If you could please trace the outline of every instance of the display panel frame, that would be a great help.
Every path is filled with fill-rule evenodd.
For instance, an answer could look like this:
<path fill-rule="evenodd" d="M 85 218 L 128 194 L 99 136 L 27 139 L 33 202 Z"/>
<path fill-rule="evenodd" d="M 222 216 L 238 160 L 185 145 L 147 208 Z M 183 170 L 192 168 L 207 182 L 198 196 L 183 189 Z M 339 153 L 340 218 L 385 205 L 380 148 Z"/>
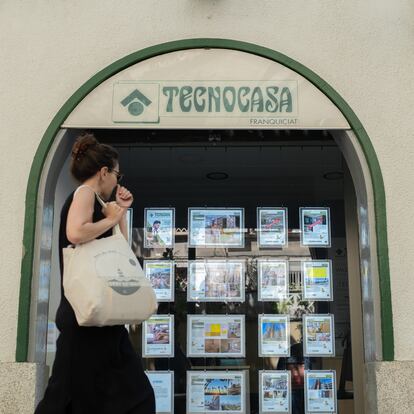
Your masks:
<path fill-rule="evenodd" d="M 152 248 L 156 249 L 161 248 L 173 248 L 175 243 L 175 208 L 158 208 L 153 207 L 149 208 L 144 208 L 144 248 Z M 154 221 L 161 221 L 160 227 L 164 238 L 168 241 L 163 243 L 155 243 L 152 241 L 150 242 L 149 234 L 152 233 L 149 228 L 153 229 Z M 169 212 L 169 218 L 167 215 L 167 225 L 164 230 L 162 223 L 161 218 L 165 220 L 164 216 Z"/>
<path fill-rule="evenodd" d="M 305 370 L 304 380 L 305 402 L 305 413 L 312 413 L 333 414 L 337 413 L 337 397 L 336 372 L 333 370 Z M 327 378 L 331 378 L 331 382 L 332 386 L 330 389 L 332 390 L 332 398 L 329 398 L 331 408 L 326 407 L 327 403 L 327 398 L 322 396 L 325 401 L 318 404 L 323 405 L 318 407 L 316 402 L 309 403 L 314 391 L 319 391 L 321 394 L 324 390 L 319 388 L 316 390 L 314 389 L 310 390 L 310 385 L 312 378 L 319 380 Z"/>
<path fill-rule="evenodd" d="M 301 246 L 312 247 L 331 248 L 331 222 L 330 207 L 300 207 L 299 210 L 300 234 L 300 242 Z M 325 217 L 325 224 L 316 221 L 313 223 L 305 223 L 307 217 L 312 220 L 315 215 L 319 214 Z M 314 235 L 314 229 L 317 229 Z"/>
<path fill-rule="evenodd" d="M 292 403 L 291 380 L 291 371 L 273 370 L 259 370 L 259 414 L 291 414 L 292 410 Z M 265 400 L 264 379 L 265 376 L 272 376 L 277 379 L 278 378 L 284 378 L 286 382 L 286 390 L 287 394 L 285 400 L 281 409 L 274 408 L 276 409 L 267 409 L 266 405 L 267 406 L 271 404 L 265 404 L 264 398 Z M 282 404 L 281 402 L 278 404 Z"/>
<path fill-rule="evenodd" d="M 150 371 L 146 370 L 145 372 L 149 379 L 154 391 L 156 406 L 156 414 L 174 414 L 174 371 Z M 168 391 L 169 397 L 163 399 L 165 400 L 169 400 L 169 410 L 158 410 L 157 403 L 157 395 L 156 388 L 151 380 L 151 375 L 152 377 L 159 376 L 169 378 L 169 386 Z"/>
<path fill-rule="evenodd" d="M 284 207 L 257 207 L 257 244 L 259 248 L 267 248 L 288 247 L 288 209 Z M 265 214 L 271 214 L 273 213 L 276 217 L 282 215 L 282 231 L 280 232 L 273 230 L 268 231 L 263 228 L 262 220 Z M 267 233 L 273 233 L 273 243 L 272 240 L 271 234 L 265 234 Z M 282 236 L 278 237 L 276 235 L 282 232 Z"/>
<path fill-rule="evenodd" d="M 187 357 L 209 357 L 232 358 L 244 358 L 246 351 L 245 322 L 245 315 L 219 315 L 187 315 Z M 238 339 L 237 335 L 233 337 L 227 332 L 228 337 L 222 337 L 221 325 L 227 323 L 240 323 L 240 335 Z M 205 352 L 206 346 L 207 346 L 211 349 L 222 349 L 226 346 L 237 346 L 238 341 L 240 349 L 238 352 Z M 193 322 L 199 320 L 198 324 L 205 323 L 202 327 L 198 325 L 197 330 L 203 329 L 203 334 L 200 336 L 194 334 Z M 214 333 L 213 328 L 218 334 L 216 335 L 205 336 L 206 328 L 206 324 L 210 324 L 211 332 Z M 204 352 L 193 352 L 196 346 L 203 348 L 204 346 Z M 216 329 L 221 329 L 219 334 Z"/>
<path fill-rule="evenodd" d="M 244 259 L 200 259 L 196 260 L 190 260 L 188 263 L 188 269 L 187 278 L 188 282 L 187 287 L 187 302 L 238 302 L 243 303 L 245 300 L 245 281 L 246 263 Z M 240 269 L 239 286 L 238 290 L 240 294 L 236 296 L 227 296 L 207 297 L 197 296 L 197 292 L 201 291 L 201 287 L 198 291 L 193 285 L 198 283 L 197 268 L 203 264 L 206 266 L 214 267 L 214 265 L 224 264 L 222 263 L 240 265 Z M 207 293 L 207 286 L 206 282 L 207 270 L 204 279 L 204 292 Z M 221 284 L 226 285 L 227 290 L 229 283 L 226 281 Z M 214 290 L 211 285 L 211 290 Z"/>
<path fill-rule="evenodd" d="M 245 221 L 244 218 L 245 212 L 244 208 L 234 207 L 235 208 L 213 207 L 203 207 L 205 208 L 190 207 L 188 210 L 188 248 L 212 248 L 216 247 L 229 248 L 245 248 L 245 230 L 244 225 Z M 212 227 L 206 227 L 206 223 L 202 226 L 194 226 L 194 215 L 198 213 L 202 216 L 204 215 L 204 221 L 208 220 L 205 217 L 209 211 L 211 216 L 215 212 L 219 217 L 215 219 L 225 219 L 219 215 L 225 215 L 231 212 L 235 212 L 239 213 L 239 227 L 234 227 L 239 229 L 238 232 L 232 232 L 239 234 L 237 243 L 221 242 L 220 241 L 214 242 L 207 242 L 204 240 L 205 243 L 197 242 L 197 238 L 198 238 L 202 238 L 202 230 L 200 230 L 200 233 L 198 237 L 196 235 L 196 231 L 197 229 L 204 229 L 204 238 L 206 237 L 206 230 L 210 228 L 210 237 L 219 237 L 220 239 L 225 236 L 226 229 L 218 227 L 214 229 L 214 233 Z M 212 221 L 214 219 L 208 219 Z"/>
<path fill-rule="evenodd" d="M 157 314 L 152 316 L 147 320 L 143 322 L 142 327 L 142 356 L 145 358 L 174 358 L 174 315 L 166 314 Z M 156 320 L 160 320 L 159 324 L 164 323 L 168 323 L 168 343 L 149 344 L 147 339 L 150 335 L 147 330 L 150 323 L 154 324 Z"/>
<path fill-rule="evenodd" d="M 289 315 L 269 314 L 259 314 L 258 317 L 258 357 L 290 357 L 290 319 Z M 279 352 L 275 351 L 273 352 L 265 351 L 265 346 L 264 342 L 265 340 L 263 330 L 264 332 L 264 323 L 276 324 L 282 324 L 284 327 L 285 336 L 284 340 L 276 341 L 272 342 L 278 342 L 278 345 L 272 344 L 267 348 L 272 348 L 278 346 L 281 351 Z M 280 343 L 283 343 L 282 347 Z"/>
<path fill-rule="evenodd" d="M 175 260 L 144 260 L 143 265 L 144 263 L 144 271 L 145 275 L 151 282 L 151 284 L 156 294 L 157 302 L 174 302 L 175 294 L 175 277 L 174 273 L 175 265 Z M 166 291 L 163 295 L 162 292 L 157 292 L 161 289 L 154 288 L 153 282 L 150 277 L 149 271 L 152 265 L 162 265 L 168 265 L 169 271 L 169 289 L 163 289 Z M 169 293 L 168 295 L 166 294 L 167 290 Z"/>
<path fill-rule="evenodd" d="M 315 357 L 313 356 L 324 357 L 335 357 L 335 339 L 334 318 L 334 314 L 305 314 L 302 319 L 303 325 L 303 348 L 304 356 Z M 321 335 L 329 333 L 330 340 L 325 342 L 328 344 L 325 348 L 323 342 L 315 340 L 315 343 L 311 343 L 314 341 L 310 337 L 310 324 L 312 323 L 317 326 L 316 324 L 328 323 L 329 331 L 327 332 L 314 333 L 315 338 L 317 334 Z"/>
<path fill-rule="evenodd" d="M 126 217 L 128 233 L 128 242 L 131 248 L 132 244 L 132 239 L 133 221 L 133 208 L 128 208 L 126 212 Z"/>
<path fill-rule="evenodd" d="M 266 302 L 270 302 L 287 300 L 289 296 L 289 260 L 274 259 L 262 258 L 257 258 L 257 269 L 258 291 L 258 301 Z M 278 264 L 282 264 L 284 268 L 284 294 L 275 293 L 273 296 L 263 294 L 265 290 L 270 290 L 270 288 L 264 286 L 265 277 L 264 274 L 264 265 L 273 263 Z"/>
<path fill-rule="evenodd" d="M 247 401 L 248 377 L 245 370 L 231 371 L 187 371 L 186 408 L 187 414 L 197 414 L 209 412 L 211 413 L 242 414 L 247 414 Z M 240 409 L 234 410 L 223 410 L 221 405 L 222 401 L 221 397 L 230 397 L 234 395 L 240 395 Z M 231 387 L 225 382 L 231 380 L 240 384 L 240 391 L 236 394 L 224 394 L 224 391 Z M 218 390 L 213 394 L 207 394 L 205 390 L 208 390 L 208 386 L 205 381 L 201 382 L 203 380 L 219 381 L 223 382 L 217 384 Z M 206 409 L 205 404 L 208 395 L 212 395 L 212 403 L 214 403 L 214 398 L 218 399 L 218 403 L 221 409 Z M 198 409 L 194 410 L 195 406 L 191 404 L 197 396 L 203 399 L 203 406 Z M 193 377 L 201 383 L 199 386 L 200 390 L 194 390 Z M 233 392 L 237 392 L 236 388 Z"/>

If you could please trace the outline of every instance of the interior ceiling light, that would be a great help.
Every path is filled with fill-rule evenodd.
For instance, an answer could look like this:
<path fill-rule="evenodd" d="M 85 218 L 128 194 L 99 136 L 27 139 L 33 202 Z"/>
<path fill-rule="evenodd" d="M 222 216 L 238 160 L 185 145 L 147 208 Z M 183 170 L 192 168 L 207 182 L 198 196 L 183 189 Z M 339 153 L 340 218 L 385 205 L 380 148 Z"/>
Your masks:
<path fill-rule="evenodd" d="M 208 179 L 215 180 L 224 180 L 228 178 L 229 176 L 227 173 L 223 172 L 209 172 L 211 173 L 207 173 L 206 176 Z"/>
<path fill-rule="evenodd" d="M 327 172 L 323 174 L 323 178 L 327 180 L 342 180 L 344 175 L 345 174 L 341 171 L 333 171 L 331 172 Z"/>
<path fill-rule="evenodd" d="M 208 137 L 208 141 L 211 142 L 221 142 L 221 135 L 218 133 L 209 133 Z"/>

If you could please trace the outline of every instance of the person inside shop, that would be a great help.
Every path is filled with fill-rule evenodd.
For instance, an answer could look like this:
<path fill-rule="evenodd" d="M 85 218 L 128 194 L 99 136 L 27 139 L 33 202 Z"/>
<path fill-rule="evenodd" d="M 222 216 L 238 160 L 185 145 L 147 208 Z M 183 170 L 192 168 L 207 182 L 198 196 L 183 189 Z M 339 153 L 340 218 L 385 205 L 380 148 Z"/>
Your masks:
<path fill-rule="evenodd" d="M 302 414 L 305 412 L 304 403 L 304 379 L 305 369 L 310 369 L 311 362 L 309 357 L 304 357 L 303 352 L 303 343 L 296 343 L 291 346 L 290 358 L 280 358 L 277 369 L 288 370 L 291 374 L 292 409 L 292 414 Z M 291 340 L 295 340 L 292 337 Z"/>

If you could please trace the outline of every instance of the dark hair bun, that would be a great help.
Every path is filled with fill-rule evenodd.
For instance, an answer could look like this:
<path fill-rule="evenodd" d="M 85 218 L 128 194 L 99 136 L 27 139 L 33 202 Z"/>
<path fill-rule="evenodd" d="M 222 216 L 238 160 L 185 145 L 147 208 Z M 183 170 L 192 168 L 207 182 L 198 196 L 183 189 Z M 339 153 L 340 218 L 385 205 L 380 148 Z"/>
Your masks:
<path fill-rule="evenodd" d="M 80 161 L 88 150 L 89 149 L 95 147 L 99 144 L 95 137 L 92 134 L 88 133 L 84 133 L 78 137 L 73 146 L 72 151 L 72 156 L 73 160 Z"/>
<path fill-rule="evenodd" d="M 82 132 L 77 138 L 73 146 L 72 151 L 71 173 L 79 182 L 83 182 L 92 176 L 103 167 L 107 167 L 110 171 L 114 168 L 118 159 L 118 153 L 114 148 L 108 145 L 99 143 L 93 134 L 88 132 Z"/>

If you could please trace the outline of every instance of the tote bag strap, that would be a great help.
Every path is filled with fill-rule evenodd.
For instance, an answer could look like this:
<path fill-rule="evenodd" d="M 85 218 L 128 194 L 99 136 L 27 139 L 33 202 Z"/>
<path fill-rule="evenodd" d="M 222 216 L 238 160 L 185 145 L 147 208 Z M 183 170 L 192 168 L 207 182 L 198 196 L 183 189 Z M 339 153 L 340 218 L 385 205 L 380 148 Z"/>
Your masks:
<path fill-rule="evenodd" d="M 99 203 L 103 208 L 106 208 L 106 203 L 95 191 L 91 186 L 85 184 L 81 185 L 80 185 L 75 191 L 73 195 L 74 198 L 75 196 L 80 189 L 85 187 L 90 189 L 90 190 L 94 192 L 95 196 Z M 121 234 L 121 232 L 119 224 L 118 224 L 114 226 L 113 230 L 113 234 Z"/>
<path fill-rule="evenodd" d="M 101 206 L 105 208 L 106 206 L 106 204 L 102 199 L 95 191 L 91 186 L 84 184 L 82 185 L 80 185 L 75 191 L 73 195 L 73 197 L 75 197 L 79 190 L 83 188 L 88 188 L 92 191 L 93 191 L 98 201 L 101 205 Z"/>

